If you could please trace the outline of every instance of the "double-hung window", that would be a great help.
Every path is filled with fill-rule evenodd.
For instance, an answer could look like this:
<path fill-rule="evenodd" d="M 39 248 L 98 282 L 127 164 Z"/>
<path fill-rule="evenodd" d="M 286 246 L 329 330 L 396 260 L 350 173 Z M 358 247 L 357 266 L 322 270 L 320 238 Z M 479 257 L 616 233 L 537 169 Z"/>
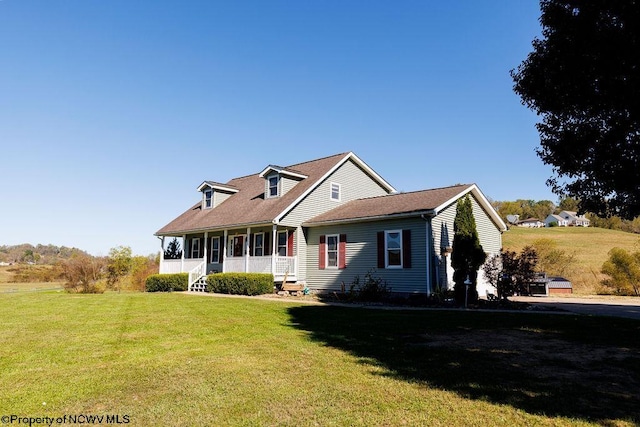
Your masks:
<path fill-rule="evenodd" d="M 212 237 L 211 244 L 211 249 L 210 262 L 213 263 L 219 263 L 220 261 L 220 237 Z"/>
<path fill-rule="evenodd" d="M 212 206 L 212 198 L 213 194 L 212 190 L 206 190 L 204 193 L 204 208 L 206 209 L 210 209 Z"/>
<path fill-rule="evenodd" d="M 328 268 L 338 268 L 339 243 L 339 235 L 326 235 L 326 261 L 327 259 L 326 266 Z"/>
<path fill-rule="evenodd" d="M 402 243 L 402 234 L 401 230 L 394 230 L 390 231 L 385 231 L 385 263 L 387 268 L 402 268 L 402 259 L 403 261 L 402 252 L 403 248 Z"/>
<path fill-rule="evenodd" d="M 191 243 L 191 259 L 195 259 L 200 257 L 200 238 L 192 238 Z"/>
<path fill-rule="evenodd" d="M 275 175 L 277 176 L 272 176 L 268 178 L 268 196 L 271 197 L 277 197 L 279 194 L 279 176 Z"/>
<path fill-rule="evenodd" d="M 402 230 L 391 230 L 379 231 L 377 234 L 377 267 L 391 269 L 404 269 L 411 268 L 412 264 L 411 259 L 411 229 L 404 229 Z"/>
<path fill-rule="evenodd" d="M 254 236 L 253 255 L 256 256 L 263 256 L 264 254 L 264 233 L 256 233 Z"/>
<path fill-rule="evenodd" d="M 278 232 L 277 237 L 277 252 L 279 256 L 287 256 L 288 243 L 287 241 L 288 235 L 287 231 L 281 231 L 283 232 Z"/>
<path fill-rule="evenodd" d="M 340 201 L 341 199 L 341 185 L 337 183 L 331 183 L 330 186 L 330 199 L 334 201 Z"/>

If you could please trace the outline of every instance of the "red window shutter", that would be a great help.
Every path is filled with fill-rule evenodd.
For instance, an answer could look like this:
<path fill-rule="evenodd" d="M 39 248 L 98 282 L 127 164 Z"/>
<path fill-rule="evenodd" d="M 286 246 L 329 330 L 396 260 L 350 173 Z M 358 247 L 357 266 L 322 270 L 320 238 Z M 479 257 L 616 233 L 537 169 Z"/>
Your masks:
<path fill-rule="evenodd" d="M 402 230 L 403 262 L 403 268 L 411 268 L 411 230 L 405 229 L 407 230 Z"/>
<path fill-rule="evenodd" d="M 326 236 L 324 235 L 320 235 L 319 240 L 319 269 L 325 269 L 326 267 Z"/>
<path fill-rule="evenodd" d="M 380 268 L 385 268 L 385 232 L 381 231 L 377 233 L 377 267 Z"/>
<path fill-rule="evenodd" d="M 340 234 L 339 238 L 338 259 L 338 268 L 341 269 L 345 269 L 346 267 L 346 246 L 347 238 L 346 234 Z"/>
<path fill-rule="evenodd" d="M 294 234 L 293 230 L 288 232 L 287 243 L 287 256 L 294 256 Z"/>

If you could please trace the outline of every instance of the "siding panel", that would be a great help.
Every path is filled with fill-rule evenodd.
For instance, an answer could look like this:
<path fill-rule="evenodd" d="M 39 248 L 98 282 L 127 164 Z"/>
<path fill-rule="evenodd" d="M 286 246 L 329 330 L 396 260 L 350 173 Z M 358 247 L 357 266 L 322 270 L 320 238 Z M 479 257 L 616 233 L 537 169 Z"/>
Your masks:
<path fill-rule="evenodd" d="M 426 222 L 420 218 L 409 218 L 411 219 L 370 222 L 312 228 L 308 230 L 307 277 L 307 283 L 310 288 L 325 291 L 340 291 L 342 282 L 348 290 L 355 277 L 359 276 L 361 283 L 367 272 L 374 270 L 374 276 L 386 280 L 392 292 L 421 293 L 426 292 Z M 377 232 L 391 229 L 406 229 L 411 230 L 411 268 L 399 269 L 377 269 Z M 346 234 L 346 268 L 341 270 L 327 268 L 323 270 L 318 269 L 319 239 L 320 234 Z"/>
<path fill-rule="evenodd" d="M 307 269 L 310 264 L 307 260 L 309 254 L 314 254 L 315 261 L 314 268 L 318 267 L 317 251 L 318 237 L 313 240 L 309 241 L 309 236 L 305 236 L 299 224 L 318 215 L 349 201 L 361 198 L 379 196 L 388 194 L 388 192 L 376 182 L 363 170 L 352 161 L 348 160 L 329 176 L 311 193 L 295 207 L 280 222 L 283 226 L 297 227 L 299 265 L 298 280 L 304 280 L 307 276 Z M 330 182 L 341 183 L 341 198 L 339 202 L 330 199 Z M 306 245 L 314 245 L 315 249 L 308 249 Z"/>

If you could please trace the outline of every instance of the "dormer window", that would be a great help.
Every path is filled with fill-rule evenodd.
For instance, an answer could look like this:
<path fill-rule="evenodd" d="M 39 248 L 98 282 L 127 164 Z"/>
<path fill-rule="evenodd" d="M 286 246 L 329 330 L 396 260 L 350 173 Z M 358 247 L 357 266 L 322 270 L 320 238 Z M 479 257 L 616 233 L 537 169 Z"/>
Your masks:
<path fill-rule="evenodd" d="M 211 190 L 205 190 L 204 193 L 204 208 L 206 209 L 210 209 L 212 206 L 212 201 L 213 191 Z"/>
<path fill-rule="evenodd" d="M 268 196 L 271 197 L 278 197 L 279 193 L 279 176 L 275 175 L 277 176 L 272 176 L 268 178 Z"/>
<path fill-rule="evenodd" d="M 198 191 L 202 193 L 202 209 L 213 209 L 215 208 L 231 196 L 239 191 L 236 187 L 228 184 L 222 184 L 211 181 L 205 181 L 198 187 Z"/>
<path fill-rule="evenodd" d="M 265 189 L 264 198 L 273 198 L 280 197 L 284 195 L 299 182 L 307 178 L 307 176 L 297 171 L 273 165 L 268 165 L 258 176 L 265 179 Z"/>

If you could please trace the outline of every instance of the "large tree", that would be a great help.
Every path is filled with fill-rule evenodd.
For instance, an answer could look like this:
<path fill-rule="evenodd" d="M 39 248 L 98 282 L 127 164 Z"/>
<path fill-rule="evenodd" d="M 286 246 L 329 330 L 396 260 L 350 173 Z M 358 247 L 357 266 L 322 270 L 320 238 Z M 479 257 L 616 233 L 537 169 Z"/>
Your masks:
<path fill-rule="evenodd" d="M 557 195 L 568 195 L 580 201 L 579 210 L 592 212 L 600 216 L 617 215 L 630 220 L 640 214 L 640 0 L 540 0 L 541 12 L 542 38 L 533 40 L 533 50 L 517 69 L 511 71 L 515 92 L 521 97 L 523 104 L 535 111 L 542 119 L 536 126 L 540 135 L 540 146 L 536 152 L 544 163 L 553 166 L 553 175 L 547 182 Z"/>
<path fill-rule="evenodd" d="M 451 259 L 451 264 L 454 271 L 453 276 L 454 284 L 454 292 L 457 303 L 462 304 L 466 301 L 473 303 L 477 302 L 478 294 L 476 289 L 478 270 L 483 264 L 486 258 L 486 255 L 480 243 L 476 227 L 472 204 L 470 197 L 468 195 L 458 201 L 456 209 L 456 215 L 454 221 L 454 235 Z M 470 283 L 467 296 L 465 298 L 466 287 L 465 283 L 468 279 Z"/>

